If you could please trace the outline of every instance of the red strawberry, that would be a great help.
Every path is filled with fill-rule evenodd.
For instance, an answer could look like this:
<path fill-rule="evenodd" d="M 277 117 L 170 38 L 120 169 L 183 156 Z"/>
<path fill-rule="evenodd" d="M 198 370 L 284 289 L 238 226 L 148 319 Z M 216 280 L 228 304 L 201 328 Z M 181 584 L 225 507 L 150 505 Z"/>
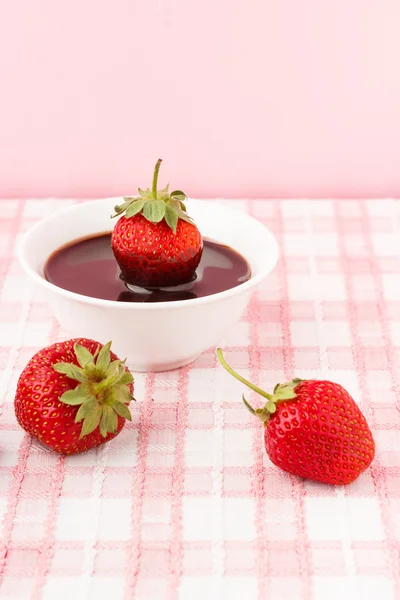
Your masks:
<path fill-rule="evenodd" d="M 344 388 L 338 384 L 326 381 L 294 379 L 288 383 L 275 385 L 273 395 L 268 394 L 239 375 L 229 367 L 222 355 L 222 351 L 218 348 L 217 353 L 220 362 L 229 373 L 250 388 L 262 395 L 267 401 L 263 408 L 253 409 L 243 396 L 243 400 L 250 412 L 258 417 L 265 425 L 264 441 L 267 453 L 272 462 L 281 469 L 295 475 L 327 484 L 345 485 L 351 483 L 365 470 L 369 467 L 374 457 L 375 446 L 372 434 L 362 413 L 352 398 Z"/>
<path fill-rule="evenodd" d="M 152 189 L 139 190 L 139 197 L 124 197 L 124 203 L 115 207 L 116 216 L 123 215 L 115 225 L 112 236 L 112 250 L 121 270 L 122 276 L 128 283 L 143 287 L 160 287 L 173 286 L 186 283 L 193 279 L 202 255 L 203 243 L 201 235 L 191 218 L 187 214 L 184 202 L 187 198 L 185 194 L 179 190 L 168 193 L 168 184 L 163 190 L 156 190 L 161 159 L 155 165 Z"/>
<path fill-rule="evenodd" d="M 110 349 L 111 341 L 103 346 L 90 339 L 73 339 L 68 341 L 54 344 L 41 350 L 32 357 L 20 376 L 17 386 L 15 401 L 15 413 L 20 426 L 48 447 L 62 454 L 73 454 L 91 449 L 115 437 L 122 429 L 126 419 L 132 420 L 128 404 L 132 400 L 133 378 L 125 366 Z"/>

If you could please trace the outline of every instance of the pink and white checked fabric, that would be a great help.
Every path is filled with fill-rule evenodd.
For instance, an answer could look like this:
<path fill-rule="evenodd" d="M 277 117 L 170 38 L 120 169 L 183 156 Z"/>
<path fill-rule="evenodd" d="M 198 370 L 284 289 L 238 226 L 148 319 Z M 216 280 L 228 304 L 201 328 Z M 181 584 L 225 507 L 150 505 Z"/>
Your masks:
<path fill-rule="evenodd" d="M 253 297 L 244 317 L 223 341 L 227 360 L 244 375 L 266 388 L 293 376 L 334 379 L 344 385 L 361 405 L 371 425 L 377 445 L 377 456 L 372 467 L 353 486 L 335 488 L 297 479 L 274 468 L 263 451 L 261 425 L 253 420 L 241 404 L 242 386 L 217 365 L 213 348 L 188 367 L 174 372 L 136 376 L 134 419 L 114 441 L 93 452 L 65 459 L 37 445 L 17 426 L 12 408 L 16 380 L 29 357 L 41 347 L 67 337 L 51 315 L 39 290 L 33 288 L 21 271 L 14 256 L 17 237 L 43 215 L 73 201 L 12 201 L 0 201 L 0 402 L 3 408 L 0 420 L 0 600 L 89 600 L 108 597 L 120 600 L 335 600 L 341 597 L 368 600 L 400 600 L 400 399 L 399 395 L 400 315 L 400 202 L 392 200 L 362 201 L 229 201 L 239 210 L 247 211 L 267 224 L 277 236 L 282 255 L 275 271 Z"/>

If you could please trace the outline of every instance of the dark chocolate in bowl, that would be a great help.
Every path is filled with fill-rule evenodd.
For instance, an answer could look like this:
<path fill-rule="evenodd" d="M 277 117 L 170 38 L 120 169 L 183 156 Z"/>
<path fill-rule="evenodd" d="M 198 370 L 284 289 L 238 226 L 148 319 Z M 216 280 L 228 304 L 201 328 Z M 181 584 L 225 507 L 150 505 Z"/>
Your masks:
<path fill-rule="evenodd" d="M 202 258 L 193 281 L 183 285 L 169 288 L 151 289 L 137 288 L 125 282 L 122 278 L 111 248 L 111 233 L 103 233 L 98 235 L 76 240 L 55 251 L 49 258 L 44 267 L 44 274 L 47 281 L 63 289 L 86 296 L 100 299 L 124 302 L 146 303 L 151 302 L 164 302 L 199 298 L 222 292 L 238 286 L 251 278 L 251 268 L 245 258 L 230 247 L 205 238 Z"/>

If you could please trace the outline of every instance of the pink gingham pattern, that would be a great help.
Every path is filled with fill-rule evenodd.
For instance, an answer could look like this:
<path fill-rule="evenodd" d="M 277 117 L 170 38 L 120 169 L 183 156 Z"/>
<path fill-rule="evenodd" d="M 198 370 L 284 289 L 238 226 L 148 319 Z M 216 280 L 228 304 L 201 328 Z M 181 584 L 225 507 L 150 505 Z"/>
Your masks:
<path fill-rule="evenodd" d="M 254 421 L 241 404 L 242 386 L 218 365 L 212 348 L 188 367 L 174 372 L 136 375 L 134 418 L 117 438 L 96 451 L 66 459 L 56 455 L 31 440 L 15 423 L 13 399 L 17 378 L 31 355 L 43 346 L 67 337 L 53 318 L 41 294 L 23 275 L 15 257 L 15 245 L 20 235 L 45 214 L 74 201 L 63 200 L 1 201 L 0 206 L 0 403 L 3 411 L 0 420 L 0 600 L 88 600 L 108 597 L 120 600 L 335 600 L 339 598 L 400 600 L 400 415 L 399 411 L 400 299 L 400 202 L 393 200 L 347 201 L 224 201 L 263 220 L 277 236 L 282 254 L 277 268 L 253 296 L 244 317 L 222 342 L 227 360 L 246 377 L 267 388 L 292 376 L 332 379 L 343 384 L 361 405 L 373 430 L 378 452 L 372 467 L 351 486 L 334 488 L 300 480 L 275 469 L 264 453 L 260 423 Z M 249 398 L 255 403 L 260 400 L 249 392 Z"/>

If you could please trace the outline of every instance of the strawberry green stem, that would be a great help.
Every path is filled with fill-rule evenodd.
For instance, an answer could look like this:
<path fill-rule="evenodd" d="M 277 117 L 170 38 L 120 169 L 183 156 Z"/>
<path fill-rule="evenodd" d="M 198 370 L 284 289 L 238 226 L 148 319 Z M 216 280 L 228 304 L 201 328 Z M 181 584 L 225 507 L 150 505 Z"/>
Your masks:
<path fill-rule="evenodd" d="M 256 392 L 268 400 L 272 400 L 272 396 L 250 382 L 234 371 L 228 364 L 225 360 L 222 353 L 222 349 L 218 347 L 217 351 L 217 355 L 218 359 L 221 364 L 230 374 L 249 388 Z"/>
<path fill-rule="evenodd" d="M 93 389 L 94 393 L 96 396 L 109 388 L 119 381 L 120 377 L 121 379 L 121 375 L 122 374 L 118 373 L 117 374 L 111 375 L 101 381 L 94 386 Z"/>
<path fill-rule="evenodd" d="M 158 176 L 160 167 L 162 160 L 163 159 L 158 159 L 157 163 L 156 163 L 153 176 L 152 187 L 152 194 L 155 199 L 157 199 L 157 192 Z"/>

